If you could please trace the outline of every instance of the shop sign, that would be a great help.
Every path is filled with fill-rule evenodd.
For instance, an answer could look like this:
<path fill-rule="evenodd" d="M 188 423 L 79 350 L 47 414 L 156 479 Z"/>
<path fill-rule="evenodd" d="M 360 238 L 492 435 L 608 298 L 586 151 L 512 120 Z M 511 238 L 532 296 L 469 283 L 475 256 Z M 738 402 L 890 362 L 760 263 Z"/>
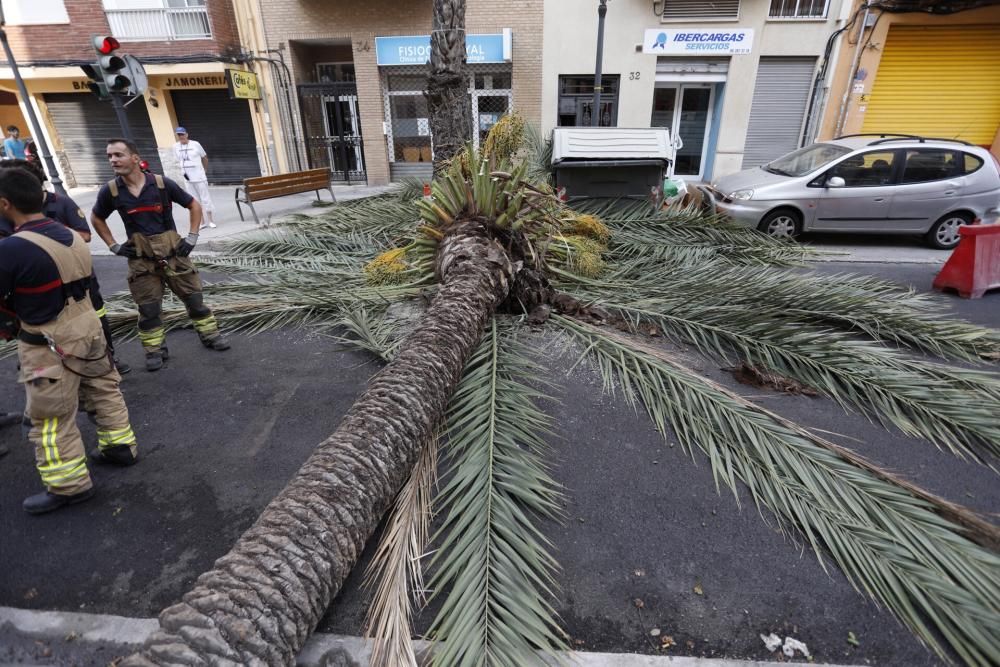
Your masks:
<path fill-rule="evenodd" d="M 238 99 L 257 100 L 261 99 L 261 93 L 257 76 L 254 72 L 232 69 L 226 69 L 226 75 L 227 85 L 231 99 Z"/>
<path fill-rule="evenodd" d="M 742 55 L 751 53 L 753 39 L 753 29 L 702 29 L 694 28 L 672 29 L 655 28 L 644 30 L 643 53 L 647 54 L 684 55 Z"/>
<path fill-rule="evenodd" d="M 226 77 L 221 75 L 194 75 L 192 76 L 167 76 L 163 78 L 165 88 L 213 88 L 226 87 Z"/>
<path fill-rule="evenodd" d="M 400 36 L 376 37 L 376 58 L 378 66 L 411 65 L 423 65 L 428 63 L 430 58 L 430 35 Z M 493 34 L 467 34 L 466 39 L 467 63 L 472 64 L 511 62 L 511 50 L 510 29 L 505 29 L 503 33 Z"/>

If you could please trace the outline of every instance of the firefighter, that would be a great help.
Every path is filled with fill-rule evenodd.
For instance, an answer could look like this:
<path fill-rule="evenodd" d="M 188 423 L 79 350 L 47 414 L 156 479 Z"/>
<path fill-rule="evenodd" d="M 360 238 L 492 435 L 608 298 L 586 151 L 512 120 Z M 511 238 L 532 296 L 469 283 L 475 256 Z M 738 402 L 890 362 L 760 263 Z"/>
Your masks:
<path fill-rule="evenodd" d="M 98 447 L 90 456 L 96 462 L 127 466 L 136 463 L 136 440 L 119 386 L 120 376 L 114 366 L 99 321 L 88 296 L 92 266 L 89 248 L 80 236 L 61 224 L 46 218 L 42 212 L 43 192 L 39 180 L 23 169 L 0 169 L 0 214 L 13 222 L 16 233 L 0 241 L 0 297 L 16 315 L 17 332 L 5 328 L 6 334 L 17 333 L 21 380 L 26 390 L 25 424 L 29 427 L 28 438 L 35 446 L 36 464 L 46 491 L 26 498 L 22 507 L 29 513 L 40 514 L 90 499 L 94 492 L 80 432 L 75 420 L 80 392 L 96 407 Z"/>
<path fill-rule="evenodd" d="M 91 237 L 91 231 L 82 209 L 68 196 L 45 191 L 43 211 L 47 218 L 61 223 L 74 230 L 89 244 Z M 91 276 L 89 291 L 91 300 L 100 320 L 107 344 L 112 353 L 117 370 L 122 374 L 130 372 L 131 368 L 128 364 L 118 359 L 115 353 L 113 337 L 106 315 L 107 314 L 96 273 Z M 37 161 L 17 160 L 0 161 L 0 168 L 25 168 L 44 184 L 47 180 L 47 176 Z M 0 216 L 0 238 L 13 233 L 13 227 L 10 221 Z"/>
<path fill-rule="evenodd" d="M 184 304 L 203 345 L 210 349 L 221 351 L 229 349 L 229 343 L 220 332 L 214 315 L 204 303 L 200 277 L 189 257 L 197 242 L 203 211 L 196 200 L 173 181 L 162 176 L 144 173 L 140 168 L 140 156 L 134 143 L 124 139 L 110 139 L 107 146 L 107 157 L 116 176 L 99 191 L 91 216 L 93 228 L 115 254 L 128 258 L 128 284 L 139 311 L 139 338 L 145 350 L 147 371 L 158 371 L 170 352 L 164 344 L 165 331 L 161 316 L 164 286 L 168 287 Z M 174 202 L 190 210 L 190 232 L 184 239 L 178 235 L 171 212 Z M 128 240 L 122 244 L 117 243 L 105 220 L 114 211 L 118 211 L 124 223 Z"/>

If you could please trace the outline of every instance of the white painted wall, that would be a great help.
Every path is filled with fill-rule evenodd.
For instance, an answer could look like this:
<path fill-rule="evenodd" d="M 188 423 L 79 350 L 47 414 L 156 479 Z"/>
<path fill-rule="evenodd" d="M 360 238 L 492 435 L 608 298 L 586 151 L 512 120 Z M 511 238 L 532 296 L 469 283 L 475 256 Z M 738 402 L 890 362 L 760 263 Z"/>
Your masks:
<path fill-rule="evenodd" d="M 69 18 L 63 0 L 7 0 L 3 5 L 5 22 L 9 25 L 31 25 L 64 24 L 69 23 Z"/>
<path fill-rule="evenodd" d="M 822 56 L 827 38 L 839 24 L 838 17 L 843 0 L 830 0 L 827 20 L 767 20 L 770 0 L 742 0 L 739 21 L 663 22 L 653 11 L 653 0 L 609 0 L 605 24 L 603 73 L 620 75 L 618 123 L 619 127 L 648 127 L 650 123 L 657 56 L 640 53 L 644 30 L 652 28 L 750 28 L 755 31 L 752 54 L 732 56 L 725 88 L 720 128 L 712 178 L 740 170 L 759 57 L 764 56 Z M 592 74 L 595 66 L 599 0 L 545 0 L 543 57 L 542 130 L 547 133 L 556 125 L 558 105 L 558 79 L 560 75 Z M 630 80 L 629 72 L 638 72 L 638 79 Z"/>

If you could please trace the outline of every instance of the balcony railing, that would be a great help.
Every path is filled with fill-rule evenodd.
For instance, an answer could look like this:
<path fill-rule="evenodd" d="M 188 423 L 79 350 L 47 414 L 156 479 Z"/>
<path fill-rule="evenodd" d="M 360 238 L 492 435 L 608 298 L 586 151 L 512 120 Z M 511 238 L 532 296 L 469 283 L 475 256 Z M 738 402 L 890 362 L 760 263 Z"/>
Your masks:
<path fill-rule="evenodd" d="M 145 41 L 157 41 L 203 39 L 212 37 L 208 15 L 206 7 L 188 7 L 181 8 L 106 10 L 112 34 L 120 40 Z"/>

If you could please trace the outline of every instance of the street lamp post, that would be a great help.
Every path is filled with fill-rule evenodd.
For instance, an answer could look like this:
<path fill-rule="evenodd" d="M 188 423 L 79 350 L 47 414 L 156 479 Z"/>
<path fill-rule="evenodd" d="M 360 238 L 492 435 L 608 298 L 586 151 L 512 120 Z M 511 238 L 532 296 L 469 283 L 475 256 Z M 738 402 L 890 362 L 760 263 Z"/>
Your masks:
<path fill-rule="evenodd" d="M 0 37 L 8 64 L 11 68 L 22 100 L 27 111 L 29 123 L 31 127 L 32 136 L 48 172 L 50 181 L 58 195 L 67 195 L 46 142 L 22 77 L 8 41 L 8 37 L 4 28 L 5 22 L 2 4 L 2 0 L 0 0 Z"/>
<path fill-rule="evenodd" d="M 602 67 L 604 32 L 604 23 L 607 10 L 606 0 L 601 0 L 598 9 L 599 22 L 598 27 L 597 50 L 594 83 L 594 89 L 591 114 L 591 124 L 594 128 L 599 126 L 601 113 L 600 108 L 600 100 L 602 92 Z"/>

